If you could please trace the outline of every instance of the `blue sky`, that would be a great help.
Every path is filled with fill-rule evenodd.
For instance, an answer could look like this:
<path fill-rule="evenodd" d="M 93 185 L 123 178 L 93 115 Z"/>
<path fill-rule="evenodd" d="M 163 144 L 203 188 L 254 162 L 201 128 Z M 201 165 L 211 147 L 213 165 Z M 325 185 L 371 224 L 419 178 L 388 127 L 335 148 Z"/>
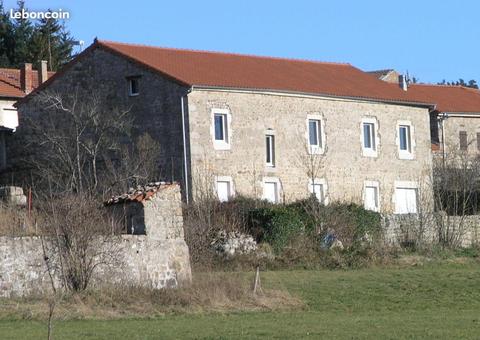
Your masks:
<path fill-rule="evenodd" d="M 67 26 L 76 38 L 90 44 L 95 36 L 101 39 L 148 44 L 160 46 L 210 50 L 350 63 L 364 70 L 394 68 L 402 72 L 408 71 L 423 82 L 437 82 L 443 79 L 452 80 L 460 78 L 480 80 L 480 1 L 461 1 L 387 1 L 322 0 L 316 1 L 260 1 L 212 1 L 208 0 L 186 1 L 161 1 L 27 0 L 27 6 L 32 10 L 58 9 L 69 10 L 72 17 L 67 21 Z M 5 8 L 15 7 L 16 0 L 5 0 Z"/>

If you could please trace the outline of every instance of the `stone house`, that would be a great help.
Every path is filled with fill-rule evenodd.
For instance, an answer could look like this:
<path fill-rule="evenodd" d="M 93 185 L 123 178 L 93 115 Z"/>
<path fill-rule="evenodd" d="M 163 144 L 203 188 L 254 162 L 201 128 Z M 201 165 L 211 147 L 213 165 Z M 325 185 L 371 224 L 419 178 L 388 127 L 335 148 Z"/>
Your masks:
<path fill-rule="evenodd" d="M 326 204 L 336 200 L 362 202 L 369 209 L 390 213 L 415 213 L 417 209 L 420 189 L 432 173 L 429 112 L 433 105 L 427 101 L 411 99 L 405 91 L 379 80 L 349 64 L 329 63 L 234 54 L 161 48 L 96 40 L 93 44 L 55 75 L 17 104 L 22 116 L 40 114 L 43 109 L 35 100 L 36 95 L 44 91 L 71 91 L 76 85 L 97 89 L 106 86 L 116 89 L 114 101 L 131 107 L 138 127 L 159 141 L 163 151 L 158 156 L 167 179 L 181 182 L 184 199 L 188 201 L 204 190 L 213 190 L 221 201 L 240 194 L 279 202 L 303 198 L 313 193 Z"/>
<path fill-rule="evenodd" d="M 11 133 L 14 132 L 18 125 L 18 117 L 17 110 L 14 106 L 17 100 L 24 97 L 55 72 L 47 72 L 47 61 L 40 61 L 39 70 L 32 70 L 32 64 L 26 62 L 20 69 L 0 68 L 0 169 L 4 169 L 7 164 L 6 145 L 6 141 Z"/>
<path fill-rule="evenodd" d="M 425 101 L 436 104 L 430 110 L 430 117 L 432 149 L 435 155 L 442 156 L 448 156 L 449 153 L 466 152 L 470 155 L 475 156 L 480 154 L 480 90 L 463 86 L 445 85 L 423 84 L 409 84 L 405 89 L 408 96 L 413 100 Z M 375 71 L 367 72 L 387 82 L 399 84 L 400 74 L 390 69 L 390 75 L 394 72 L 397 74 L 397 80 L 393 82 L 393 78 L 385 78 L 384 71 Z"/>
<path fill-rule="evenodd" d="M 398 84 L 399 78 L 401 75 L 400 73 L 393 69 L 386 69 L 382 70 L 368 71 L 367 73 L 372 75 L 381 80 L 390 83 L 394 83 Z"/>

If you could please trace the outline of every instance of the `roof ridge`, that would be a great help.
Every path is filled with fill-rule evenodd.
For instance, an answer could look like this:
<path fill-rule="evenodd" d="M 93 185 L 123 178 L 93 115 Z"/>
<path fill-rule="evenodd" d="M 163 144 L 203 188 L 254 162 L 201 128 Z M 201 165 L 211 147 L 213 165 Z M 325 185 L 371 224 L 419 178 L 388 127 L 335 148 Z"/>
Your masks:
<path fill-rule="evenodd" d="M 165 50 L 178 51 L 190 52 L 199 53 L 218 54 L 228 56 L 234 56 L 256 58 L 263 59 L 278 60 L 293 61 L 309 63 L 320 64 L 325 64 L 341 66 L 353 66 L 349 63 L 345 62 L 337 62 L 325 61 L 313 60 L 297 58 L 277 57 L 273 56 L 264 56 L 260 55 L 231 52 L 216 51 L 195 49 L 181 48 L 167 47 L 150 45 L 146 44 L 130 43 L 111 41 L 107 40 L 102 40 L 98 39 L 98 44 L 114 44 L 135 47 L 144 47 L 148 48 Z"/>
<path fill-rule="evenodd" d="M 14 68 L 0 68 L 0 71 L 7 71 L 9 72 L 13 71 L 20 72 L 20 69 Z"/>
<path fill-rule="evenodd" d="M 379 72 L 383 73 L 389 71 L 387 72 L 395 71 L 395 69 L 381 69 L 377 70 L 365 71 L 367 73 L 381 73 Z"/>
<path fill-rule="evenodd" d="M 466 89 L 467 87 L 460 85 L 456 85 L 440 84 L 422 83 L 411 83 L 413 84 L 409 84 L 409 86 L 424 86 L 441 87 L 446 87 L 457 88 L 461 88 Z M 474 88 L 473 90 L 475 90 Z"/>

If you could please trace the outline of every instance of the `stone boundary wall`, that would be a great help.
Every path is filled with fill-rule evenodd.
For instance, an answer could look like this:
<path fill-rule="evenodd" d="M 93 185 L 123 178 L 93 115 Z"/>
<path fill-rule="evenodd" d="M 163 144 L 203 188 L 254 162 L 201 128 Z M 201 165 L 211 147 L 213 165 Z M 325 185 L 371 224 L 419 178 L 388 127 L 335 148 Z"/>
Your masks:
<path fill-rule="evenodd" d="M 180 239 L 164 240 L 152 240 L 142 235 L 121 235 L 110 241 L 107 247 L 116 249 L 111 252 L 119 256 L 111 266 L 98 266 L 92 278 L 92 286 L 120 284 L 156 288 L 165 288 L 176 287 L 191 280 L 189 253 L 185 241 Z M 51 289 L 51 283 L 42 247 L 42 241 L 40 237 L 0 237 L 0 297 L 20 296 L 32 293 L 41 293 Z M 49 263 L 58 270 L 52 270 L 56 287 L 62 287 L 59 270 L 55 263 L 55 259 L 49 257 Z M 47 249 L 52 249 L 52 244 L 48 239 L 43 241 Z M 51 250 L 47 250 L 46 254 L 51 254 Z"/>
<path fill-rule="evenodd" d="M 112 255 L 107 265 L 99 265 L 94 272 L 91 282 L 93 286 L 118 284 L 148 287 L 157 289 L 175 287 L 191 281 L 191 272 L 188 246 L 184 239 L 180 189 L 177 184 L 161 185 L 156 192 L 146 200 L 142 201 L 144 215 L 142 215 L 146 223 L 147 235 L 124 235 L 107 237 L 103 242 L 99 239 L 99 245 L 94 249 L 101 249 Z M 29 237 L 11 237 L 5 236 L 0 238 L 0 297 L 20 296 L 33 293 L 40 293 L 51 290 L 51 282 L 48 267 L 53 275 L 55 286 L 62 287 L 62 277 L 57 254 L 54 250 L 55 241 L 46 237 L 42 238 L 37 236 Z M 127 205 L 133 203 L 129 201 L 121 203 Z"/>
<path fill-rule="evenodd" d="M 425 242 L 432 242 L 438 240 L 438 224 L 442 222 L 444 226 L 449 228 L 458 238 L 458 243 L 463 247 L 469 247 L 480 243 L 480 215 L 454 216 L 448 216 L 439 212 L 438 214 L 421 218 L 419 215 L 383 215 L 382 222 L 385 242 L 388 244 L 398 244 L 404 242 L 408 242 L 421 236 Z"/>

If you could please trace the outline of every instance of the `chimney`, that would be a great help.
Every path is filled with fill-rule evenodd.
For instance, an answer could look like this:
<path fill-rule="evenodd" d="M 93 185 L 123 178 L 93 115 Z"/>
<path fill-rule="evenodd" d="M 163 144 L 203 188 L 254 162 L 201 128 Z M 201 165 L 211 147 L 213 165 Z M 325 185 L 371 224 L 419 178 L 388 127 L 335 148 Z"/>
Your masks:
<path fill-rule="evenodd" d="M 399 75 L 398 77 L 398 81 L 399 85 L 402 90 L 407 91 L 408 87 L 408 83 L 405 75 Z"/>
<path fill-rule="evenodd" d="M 45 82 L 48 78 L 47 61 L 43 60 L 42 59 L 39 63 L 38 70 L 38 83 L 39 85 Z"/>
<path fill-rule="evenodd" d="M 26 63 L 22 65 L 20 72 L 20 77 L 21 89 L 27 94 L 31 92 L 32 88 L 32 64 L 30 63 Z"/>

